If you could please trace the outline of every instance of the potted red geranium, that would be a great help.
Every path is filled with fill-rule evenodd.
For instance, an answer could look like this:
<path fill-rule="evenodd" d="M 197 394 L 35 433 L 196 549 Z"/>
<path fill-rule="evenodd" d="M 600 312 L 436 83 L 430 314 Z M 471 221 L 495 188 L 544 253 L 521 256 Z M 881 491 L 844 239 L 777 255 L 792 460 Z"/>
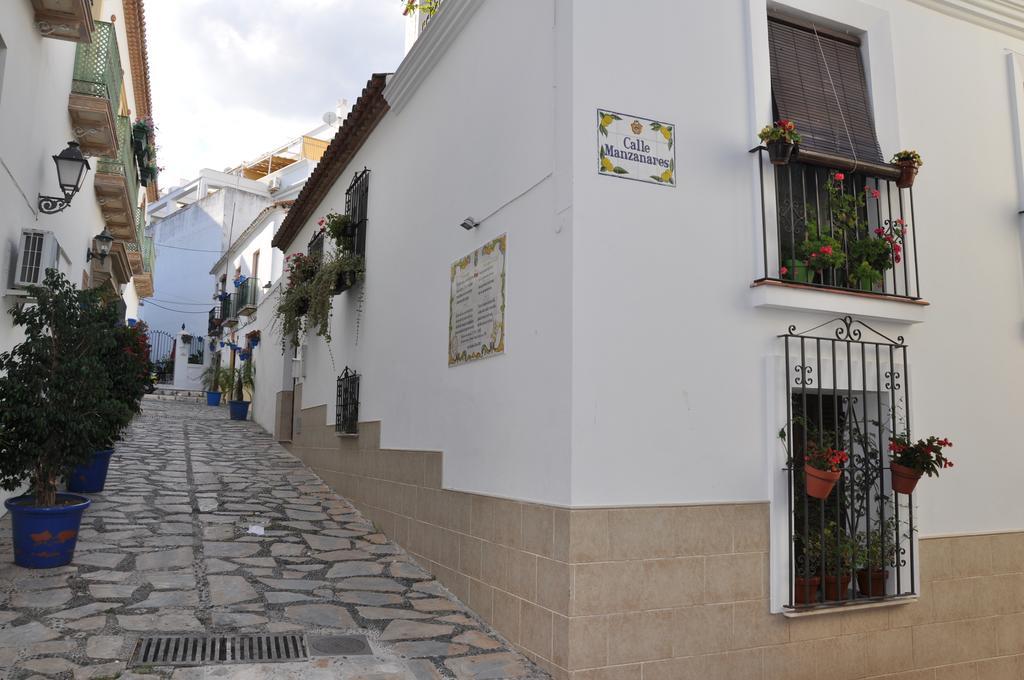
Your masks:
<path fill-rule="evenodd" d="M 827 498 L 842 474 L 843 466 L 848 460 L 849 456 L 846 451 L 829 447 L 819 447 L 816 443 L 808 442 L 808 452 L 805 456 L 805 484 L 808 495 L 820 499 Z"/>
<path fill-rule="evenodd" d="M 923 475 L 938 476 L 941 469 L 950 468 L 955 464 L 943 455 L 943 448 L 951 448 L 953 444 L 949 439 L 932 436 L 912 443 L 909 438 L 909 433 L 892 437 L 889 444 L 892 491 L 910 495 Z"/>
<path fill-rule="evenodd" d="M 898 188 L 902 189 L 909 188 L 912 186 L 920 167 L 924 164 L 920 155 L 916 150 L 902 150 L 893 155 L 891 162 L 899 167 L 900 171 L 900 175 L 896 182 Z"/>
<path fill-rule="evenodd" d="M 785 165 L 789 163 L 793 154 L 802 137 L 797 133 L 795 124 L 787 119 L 781 119 L 765 127 L 759 132 L 758 137 L 767 147 L 770 161 L 775 165 Z"/>

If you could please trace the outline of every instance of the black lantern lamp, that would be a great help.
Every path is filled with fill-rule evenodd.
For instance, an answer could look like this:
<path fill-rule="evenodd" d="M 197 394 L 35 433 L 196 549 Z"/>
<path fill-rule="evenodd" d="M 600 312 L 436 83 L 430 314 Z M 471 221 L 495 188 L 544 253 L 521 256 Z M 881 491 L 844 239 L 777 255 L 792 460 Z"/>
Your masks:
<path fill-rule="evenodd" d="M 94 237 L 93 241 L 96 252 L 88 249 L 86 259 L 87 262 L 94 258 L 99 258 L 102 263 L 110 253 L 114 238 L 105 227 L 102 232 Z"/>
<path fill-rule="evenodd" d="M 90 166 L 88 161 L 83 155 L 77 142 L 70 140 L 66 149 L 53 157 L 57 170 L 59 186 L 64 194 L 63 198 L 39 195 L 38 201 L 40 212 L 47 214 L 54 214 L 62 211 L 70 205 L 71 200 L 80 190 Z"/>

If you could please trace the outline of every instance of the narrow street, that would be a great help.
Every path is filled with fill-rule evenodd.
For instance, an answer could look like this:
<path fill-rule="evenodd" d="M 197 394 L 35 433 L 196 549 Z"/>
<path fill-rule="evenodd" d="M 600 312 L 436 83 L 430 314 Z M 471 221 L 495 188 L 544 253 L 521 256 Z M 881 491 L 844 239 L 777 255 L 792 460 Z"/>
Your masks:
<path fill-rule="evenodd" d="M 104 493 L 95 495 L 84 517 L 74 564 L 54 570 L 30 571 L 11 563 L 10 517 L 0 522 L 0 675 L 7 678 L 361 678 L 367 680 L 458 678 L 490 679 L 547 677 L 505 643 L 371 524 L 254 424 L 228 420 L 226 409 L 188 403 L 147 399 L 126 440 L 118 444 Z M 357 656 L 317 656 L 298 662 L 177 668 L 154 666 L 127 667 L 138 638 L 157 635 L 266 633 L 365 634 L 373 654 Z"/>

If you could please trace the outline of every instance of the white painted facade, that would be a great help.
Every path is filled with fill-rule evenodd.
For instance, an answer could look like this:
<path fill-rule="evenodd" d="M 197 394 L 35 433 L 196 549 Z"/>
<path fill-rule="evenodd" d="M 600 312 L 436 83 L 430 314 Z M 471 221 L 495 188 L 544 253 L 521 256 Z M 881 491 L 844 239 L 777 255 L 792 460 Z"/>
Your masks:
<path fill-rule="evenodd" d="M 570 507 L 770 501 L 780 471 L 781 333 L 851 313 L 910 346 L 913 431 L 953 438 L 956 469 L 922 483 L 917 495 L 920 536 L 1024 529 L 1024 515 L 1014 490 L 1024 471 L 1015 443 L 1024 355 L 1020 176 L 1024 170 L 1015 140 L 1020 124 L 1021 78 L 1011 79 L 1009 53 L 1024 52 L 1022 35 L 966 20 L 942 1 L 735 0 L 701 5 L 699 21 L 688 4 L 659 0 L 643 3 L 641 29 L 632 30 L 621 3 L 605 0 L 510 3 L 447 0 L 390 82 L 385 95 L 392 107 L 288 248 L 303 249 L 324 213 L 344 210 L 344 193 L 355 171 L 371 168 L 365 297 L 360 314 L 358 287 L 335 298 L 332 348 L 311 336 L 304 354 L 303 409 L 323 404 L 333 420 L 335 377 L 347 364 L 362 373 L 360 420 L 381 420 L 384 448 L 445 451 L 444 487 Z M 921 290 L 928 307 L 824 292 L 752 289 L 762 259 L 758 167 L 748 151 L 771 116 L 766 14 L 768 6 L 860 33 L 879 140 L 885 157 L 902 148 L 918 148 L 926 159 L 914 190 Z M 507 349 L 504 355 L 459 367 L 446 366 L 450 264 L 503 232 L 508 235 Z M 599 107 L 677 124 L 678 186 L 671 188 L 599 176 L 594 118 Z M 483 223 L 468 233 L 458 226 L 467 215 Z M 264 334 L 263 350 L 277 345 Z"/>
<path fill-rule="evenodd" d="M 59 154 L 76 135 L 68 112 L 77 43 L 44 37 L 37 28 L 32 2 L 23 0 L 0 3 L 0 205 L 4 206 L 0 214 L 0 351 L 8 351 L 22 339 L 21 330 L 13 326 L 8 310 L 26 298 L 11 293 L 22 230 L 28 228 L 52 231 L 63 253 L 58 269 L 75 285 L 91 285 L 86 254 L 93 246 L 93 238 L 104 230 L 105 220 L 93 186 L 98 158 L 88 157 L 91 167 L 80 190 L 65 210 L 50 216 L 39 211 L 38 195 L 62 196 L 52 155 Z M 93 18 L 114 23 L 123 74 L 124 101 L 133 110 L 137 83 L 133 83 L 122 0 L 93 0 Z M 119 287 L 131 317 L 134 292 L 131 283 Z M 0 491 L 0 502 L 11 494 Z"/>

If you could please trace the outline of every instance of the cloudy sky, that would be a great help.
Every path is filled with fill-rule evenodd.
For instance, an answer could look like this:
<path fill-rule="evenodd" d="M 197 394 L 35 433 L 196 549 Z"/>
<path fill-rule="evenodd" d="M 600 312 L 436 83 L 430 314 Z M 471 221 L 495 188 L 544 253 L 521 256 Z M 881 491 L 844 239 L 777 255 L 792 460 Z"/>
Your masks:
<path fill-rule="evenodd" d="M 195 177 L 201 168 L 224 169 L 250 159 L 317 126 L 325 112 L 334 110 L 339 98 L 355 101 L 372 72 L 393 72 L 403 57 L 404 25 L 401 0 L 149 0 L 145 4 L 154 114 L 158 128 L 159 162 L 162 167 L 161 186 L 165 188 Z"/>

